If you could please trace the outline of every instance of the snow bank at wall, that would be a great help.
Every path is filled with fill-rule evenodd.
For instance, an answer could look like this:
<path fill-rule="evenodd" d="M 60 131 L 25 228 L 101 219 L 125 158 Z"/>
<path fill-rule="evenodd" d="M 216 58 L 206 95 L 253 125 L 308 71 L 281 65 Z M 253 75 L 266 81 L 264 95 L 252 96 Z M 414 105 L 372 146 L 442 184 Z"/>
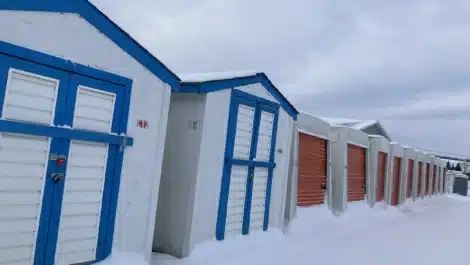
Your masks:
<path fill-rule="evenodd" d="M 95 265 L 149 265 L 149 263 L 145 260 L 144 256 L 140 255 L 136 253 L 116 252 L 109 257 L 103 261 L 101 262 L 95 263 Z"/>

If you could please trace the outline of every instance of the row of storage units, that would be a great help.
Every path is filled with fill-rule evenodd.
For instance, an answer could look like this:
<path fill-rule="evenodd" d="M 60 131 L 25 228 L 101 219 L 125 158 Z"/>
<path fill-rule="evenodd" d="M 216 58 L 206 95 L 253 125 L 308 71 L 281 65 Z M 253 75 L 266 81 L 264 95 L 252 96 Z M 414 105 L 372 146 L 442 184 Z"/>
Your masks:
<path fill-rule="evenodd" d="M 349 202 L 363 201 L 372 207 L 378 202 L 383 202 L 389 205 L 396 206 L 403 205 L 407 199 L 415 200 L 427 196 L 445 193 L 445 161 L 427 153 L 393 142 L 380 135 L 369 135 L 362 131 L 346 126 L 331 125 L 323 120 L 306 113 L 298 114 L 299 132 L 298 191 L 297 206 L 308 206 L 326 204 L 335 213 L 340 213 L 346 210 Z"/>
<path fill-rule="evenodd" d="M 184 76 L 175 74 L 87 0 L 17 0 L 0 2 L 0 23 L 6 30 L 0 32 L 0 264 L 19 265 L 55 265 L 88 264 L 105 259 L 112 251 L 141 253 L 149 260 L 153 250 L 179 257 L 187 256 L 198 243 L 273 229 L 282 229 L 294 214 L 297 204 L 303 206 L 326 204 L 335 212 L 345 211 L 349 201 L 366 201 L 371 205 L 380 200 L 397 206 L 406 200 L 442 192 L 443 161 L 429 155 L 347 127 L 331 126 L 324 121 L 298 112 L 263 73 Z"/>

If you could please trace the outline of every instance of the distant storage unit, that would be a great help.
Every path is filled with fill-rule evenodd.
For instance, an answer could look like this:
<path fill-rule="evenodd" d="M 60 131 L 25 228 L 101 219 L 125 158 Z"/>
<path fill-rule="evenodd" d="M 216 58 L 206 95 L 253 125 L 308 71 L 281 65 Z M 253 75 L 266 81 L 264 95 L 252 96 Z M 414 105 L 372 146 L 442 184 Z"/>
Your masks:
<path fill-rule="evenodd" d="M 367 161 L 369 142 L 368 135 L 361 131 L 349 127 L 339 126 L 332 126 L 330 132 L 331 149 L 332 187 L 332 208 L 334 213 L 343 212 L 347 209 L 347 202 L 360 201 L 365 200 L 366 186 L 371 184 L 367 182 L 368 176 L 368 165 Z M 371 187 L 367 186 L 367 190 L 371 190 Z"/>
<path fill-rule="evenodd" d="M 404 151 L 404 147 L 397 143 L 391 143 L 390 146 L 389 171 L 389 178 L 386 183 L 386 202 L 391 205 L 395 206 L 400 204 L 400 185 L 403 174 L 403 169 L 405 164 L 403 162 Z"/>
<path fill-rule="evenodd" d="M 112 251 L 133 252 L 150 257 L 151 246 L 147 237 L 153 233 L 156 208 L 171 91 L 178 89 L 179 80 L 177 76 L 87 0 L 16 0 L 12 1 L 0 1 L 0 61 L 0 199 L 0 264 L 56 265 L 89 264 L 106 258 Z"/>
<path fill-rule="evenodd" d="M 388 173 L 388 157 L 390 150 L 390 145 L 389 140 L 382 136 L 378 135 L 369 135 L 369 140 L 370 144 L 369 149 L 369 158 L 368 163 L 370 172 L 369 173 L 369 180 L 370 184 L 368 186 L 372 188 L 367 193 L 368 201 L 371 206 L 374 206 L 376 202 L 384 201 L 385 191 L 385 183 Z"/>
<path fill-rule="evenodd" d="M 417 184 L 418 166 L 416 162 L 417 157 L 417 153 L 415 149 L 410 147 L 404 147 L 404 154 L 403 158 L 404 168 L 403 176 L 406 176 L 403 181 L 401 187 L 402 185 L 401 194 L 401 201 L 403 202 L 411 198 L 414 200 L 416 199 Z"/>
<path fill-rule="evenodd" d="M 323 204 L 326 196 L 329 207 L 331 207 L 331 189 L 329 189 L 330 177 L 330 162 L 329 139 L 330 124 L 321 119 L 305 113 L 298 114 L 299 147 L 298 162 L 298 185 L 297 206 L 309 206 Z"/>
<path fill-rule="evenodd" d="M 463 196 L 468 196 L 468 177 L 464 174 L 460 172 L 459 172 L 450 173 L 453 175 L 453 185 L 452 192 Z"/>
<path fill-rule="evenodd" d="M 293 144 L 292 137 L 297 133 L 296 120 L 298 112 L 285 98 L 263 73 L 232 74 L 228 73 L 181 75 L 182 81 L 179 93 L 172 93 L 163 166 L 163 174 L 158 205 L 156 228 L 154 236 L 153 250 L 185 258 L 196 244 L 213 239 L 222 240 L 229 237 L 275 228 L 282 228 L 287 201 L 289 170 L 292 148 L 298 148 Z"/>

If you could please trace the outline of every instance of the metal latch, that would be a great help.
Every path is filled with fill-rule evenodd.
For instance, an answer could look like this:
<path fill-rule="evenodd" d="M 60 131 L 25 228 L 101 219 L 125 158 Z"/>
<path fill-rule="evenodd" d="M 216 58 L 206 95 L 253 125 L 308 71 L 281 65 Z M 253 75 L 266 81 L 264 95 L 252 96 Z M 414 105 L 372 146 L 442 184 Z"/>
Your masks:
<path fill-rule="evenodd" d="M 66 175 L 62 173 L 52 173 L 50 177 L 51 177 L 52 180 L 56 183 L 60 182 L 64 177 Z"/>

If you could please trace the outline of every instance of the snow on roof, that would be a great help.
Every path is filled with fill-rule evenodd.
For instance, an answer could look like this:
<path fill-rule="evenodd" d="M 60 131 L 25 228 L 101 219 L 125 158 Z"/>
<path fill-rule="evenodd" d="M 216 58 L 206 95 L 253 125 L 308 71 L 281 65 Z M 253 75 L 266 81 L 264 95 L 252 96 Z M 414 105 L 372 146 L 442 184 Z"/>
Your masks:
<path fill-rule="evenodd" d="M 321 119 L 325 120 L 326 121 L 332 125 L 341 125 L 351 127 L 355 129 L 361 130 L 371 126 L 378 123 L 378 121 L 376 120 L 361 120 L 342 118 L 321 117 Z"/>
<path fill-rule="evenodd" d="M 253 76 L 259 74 L 260 74 L 260 72 L 252 71 L 233 71 L 231 72 L 216 72 L 198 73 L 194 73 L 178 74 L 179 78 L 184 82 L 190 83 L 195 82 L 193 83 L 212 81 L 220 80 L 224 80 L 243 77 Z"/>

